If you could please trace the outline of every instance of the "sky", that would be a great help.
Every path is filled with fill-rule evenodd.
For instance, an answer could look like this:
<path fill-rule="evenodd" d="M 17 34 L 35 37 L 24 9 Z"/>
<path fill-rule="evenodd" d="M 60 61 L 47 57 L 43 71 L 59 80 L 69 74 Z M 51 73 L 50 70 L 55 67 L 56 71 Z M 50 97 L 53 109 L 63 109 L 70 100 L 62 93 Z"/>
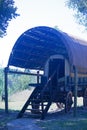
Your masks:
<path fill-rule="evenodd" d="M 66 0 L 14 0 L 17 7 L 18 8 L 17 13 L 18 13 L 21 15 L 11 21 L 10 20 L 9 26 L 7 30 L 7 34 L 5 37 L 1 38 L 0 39 L 0 65 L 4 66 L 5 67 L 7 65 L 10 54 L 13 47 L 16 41 L 21 34 L 27 30 L 33 27 L 40 26 L 46 26 L 53 27 L 57 26 L 60 30 L 70 34 L 81 38 L 87 40 L 86 33 L 87 35 L 87 32 L 85 31 L 83 26 L 77 24 L 76 20 L 73 15 L 74 15 L 74 11 L 70 9 L 66 6 L 65 5 Z"/>

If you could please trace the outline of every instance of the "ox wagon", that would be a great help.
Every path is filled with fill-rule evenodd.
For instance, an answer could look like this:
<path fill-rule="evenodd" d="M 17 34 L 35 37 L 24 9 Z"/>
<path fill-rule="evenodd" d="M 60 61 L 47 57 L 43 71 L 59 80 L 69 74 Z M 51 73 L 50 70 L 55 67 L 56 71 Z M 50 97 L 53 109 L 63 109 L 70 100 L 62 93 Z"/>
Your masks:
<path fill-rule="evenodd" d="M 6 84 L 7 78 L 7 73 L 10 73 L 10 66 L 20 67 L 21 68 L 37 70 L 37 83 L 35 84 L 30 84 L 31 86 L 35 86 L 35 88 L 31 95 L 26 102 L 21 110 L 18 115 L 18 118 L 22 117 L 24 113 L 27 109 L 30 113 L 36 115 L 40 115 L 43 120 L 48 111 L 52 102 L 65 104 L 65 110 L 67 113 L 67 106 L 72 105 L 72 96 L 74 96 L 74 106 L 76 109 L 77 101 L 77 97 L 83 97 L 87 87 L 87 42 L 80 39 L 76 37 L 71 36 L 59 30 L 54 29 L 54 28 L 43 26 L 38 26 L 40 27 L 35 27 L 28 30 L 23 33 L 17 40 L 14 46 L 10 55 L 7 67 L 5 69 L 5 85 L 6 91 L 7 89 L 7 82 Z M 71 93 L 72 94 L 70 98 L 70 103 L 71 104 L 67 103 L 69 97 L 69 93 Z M 6 101 L 6 111 L 8 108 L 7 99 Z M 38 72 L 43 71 L 43 75 L 42 75 Z M 7 95 L 7 91 L 5 93 L 6 97 Z"/>

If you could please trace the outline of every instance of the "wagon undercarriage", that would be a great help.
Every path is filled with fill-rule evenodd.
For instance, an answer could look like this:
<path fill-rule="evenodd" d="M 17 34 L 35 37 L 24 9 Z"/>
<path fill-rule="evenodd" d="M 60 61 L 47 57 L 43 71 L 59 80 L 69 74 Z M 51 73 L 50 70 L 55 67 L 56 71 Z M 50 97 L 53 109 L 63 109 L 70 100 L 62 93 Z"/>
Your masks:
<path fill-rule="evenodd" d="M 73 95 L 74 97 L 75 91 L 74 93 L 75 89 L 74 90 L 75 86 L 75 81 L 74 77 L 66 77 L 60 78 L 55 86 L 53 85 L 54 83 L 55 72 L 47 81 L 46 78 L 47 77 L 42 76 L 41 81 L 41 83 L 37 84 L 30 84 L 31 86 L 35 86 L 35 88 L 33 92 L 27 101 L 18 115 L 18 118 L 22 117 L 23 115 L 26 111 L 27 109 L 28 114 L 32 115 L 30 116 L 41 117 L 39 118 L 44 119 L 52 103 L 63 103 L 65 107 L 65 112 L 68 112 L 68 107 L 70 111 L 70 109 L 73 103 L 72 98 Z M 84 97 L 84 93 L 86 89 L 87 83 L 87 78 L 85 77 L 79 77 L 78 80 L 78 85 L 77 92 L 78 90 L 77 96 L 80 97 Z M 71 92 L 71 95 L 69 96 L 68 96 L 70 92 Z"/>

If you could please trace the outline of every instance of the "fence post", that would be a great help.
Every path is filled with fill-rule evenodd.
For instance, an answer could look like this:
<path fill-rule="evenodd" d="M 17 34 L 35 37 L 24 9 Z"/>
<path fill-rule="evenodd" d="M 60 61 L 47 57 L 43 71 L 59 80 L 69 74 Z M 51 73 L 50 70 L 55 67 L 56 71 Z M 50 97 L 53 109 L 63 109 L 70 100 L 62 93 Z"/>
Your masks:
<path fill-rule="evenodd" d="M 37 71 L 37 84 L 39 84 L 39 71 Z"/>
<path fill-rule="evenodd" d="M 8 90 L 7 86 L 8 82 L 8 74 L 7 76 L 8 72 L 8 68 L 7 67 L 4 69 L 4 73 L 5 83 L 4 89 L 5 87 L 5 112 L 8 113 Z"/>
<path fill-rule="evenodd" d="M 76 67 L 74 67 L 74 84 L 75 82 L 74 87 L 74 117 L 76 117 L 77 111 L 77 95 L 78 83 L 78 72 Z"/>

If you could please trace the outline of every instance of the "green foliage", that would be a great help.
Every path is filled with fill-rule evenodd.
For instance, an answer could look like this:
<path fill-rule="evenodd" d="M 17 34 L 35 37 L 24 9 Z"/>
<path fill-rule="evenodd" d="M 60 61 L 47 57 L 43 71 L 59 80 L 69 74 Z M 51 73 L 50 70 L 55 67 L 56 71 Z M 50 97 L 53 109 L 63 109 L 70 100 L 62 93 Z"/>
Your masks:
<path fill-rule="evenodd" d="M 14 0 L 0 0 L 0 37 L 4 37 L 2 36 L 6 35 L 6 31 L 9 24 L 9 20 L 10 21 L 14 18 L 16 18 L 19 14 L 16 13 L 17 9 L 17 7 L 14 7 Z"/>
<path fill-rule="evenodd" d="M 29 84 L 29 83 L 33 83 L 36 82 L 36 77 L 32 76 L 24 75 L 12 74 L 8 76 L 8 90 L 9 94 L 12 94 L 16 92 L 21 91 L 25 89 L 30 89 Z"/>
<path fill-rule="evenodd" d="M 30 89 L 29 83 L 36 83 L 36 76 L 23 75 L 13 74 L 8 74 L 8 94 L 13 94 L 13 93 L 27 89 Z M 3 92 L 4 94 L 4 68 L 0 67 L 0 96 Z"/>
<path fill-rule="evenodd" d="M 87 0 L 67 0 L 67 3 L 68 7 L 73 9 L 74 11 L 75 9 L 75 16 L 77 19 L 78 23 L 84 25 L 86 28 L 87 30 Z"/>

